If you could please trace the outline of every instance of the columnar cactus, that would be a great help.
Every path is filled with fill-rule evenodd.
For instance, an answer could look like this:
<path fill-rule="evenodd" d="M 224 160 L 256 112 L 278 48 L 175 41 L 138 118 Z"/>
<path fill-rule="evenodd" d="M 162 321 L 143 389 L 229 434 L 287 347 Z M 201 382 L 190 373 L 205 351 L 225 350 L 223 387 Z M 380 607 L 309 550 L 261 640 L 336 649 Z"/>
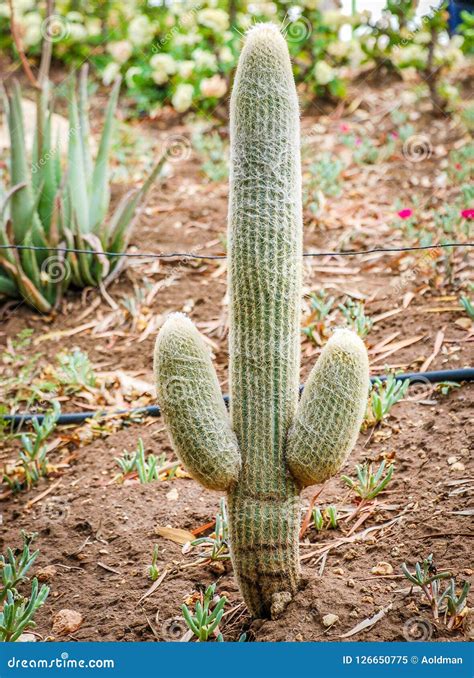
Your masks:
<path fill-rule="evenodd" d="M 369 383 L 367 352 L 361 340 L 349 330 L 339 330 L 331 337 L 311 373 L 299 404 L 300 310 L 302 287 L 302 221 L 298 102 L 286 43 L 276 26 L 265 24 L 250 29 L 239 61 L 231 101 L 231 165 L 229 218 L 228 222 L 230 313 L 230 417 L 225 408 L 208 348 L 190 320 L 181 314 L 173 314 L 160 329 L 155 350 L 156 391 L 176 452 L 191 474 L 206 487 L 227 492 L 231 555 L 235 573 L 246 604 L 254 616 L 269 617 L 281 611 L 297 590 L 299 575 L 298 537 L 300 518 L 299 494 L 303 487 L 326 480 L 338 470 L 355 443 L 365 410 Z"/>

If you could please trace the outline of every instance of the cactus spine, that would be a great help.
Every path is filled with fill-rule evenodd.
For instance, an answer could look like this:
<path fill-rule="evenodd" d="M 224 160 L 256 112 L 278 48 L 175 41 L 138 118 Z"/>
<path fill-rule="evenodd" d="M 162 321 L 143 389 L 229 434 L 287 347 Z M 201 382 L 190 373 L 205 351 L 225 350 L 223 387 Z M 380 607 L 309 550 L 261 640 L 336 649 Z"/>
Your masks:
<path fill-rule="evenodd" d="M 161 328 L 155 349 L 155 368 L 159 401 L 177 453 L 195 478 L 208 487 L 227 491 L 231 550 L 234 570 L 245 601 L 253 615 L 267 617 L 280 611 L 297 590 L 299 576 L 298 537 L 300 512 L 299 493 L 304 486 L 325 480 L 338 470 L 355 443 L 365 409 L 368 390 L 368 365 L 366 349 L 360 339 L 350 331 L 337 331 L 325 347 L 310 376 L 302 398 L 298 405 L 300 324 L 300 306 L 302 287 L 302 222 L 298 103 L 286 44 L 277 27 L 267 23 L 250 29 L 239 61 L 231 101 L 231 167 L 229 212 L 230 368 L 231 418 L 223 408 L 219 389 L 206 346 L 191 321 L 176 313 Z"/>

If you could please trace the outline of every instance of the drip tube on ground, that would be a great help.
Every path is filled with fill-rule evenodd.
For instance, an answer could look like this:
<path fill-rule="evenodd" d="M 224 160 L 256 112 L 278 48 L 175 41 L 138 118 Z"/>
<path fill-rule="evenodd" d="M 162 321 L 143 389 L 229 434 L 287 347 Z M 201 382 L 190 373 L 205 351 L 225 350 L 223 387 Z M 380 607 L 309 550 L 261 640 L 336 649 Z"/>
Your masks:
<path fill-rule="evenodd" d="M 141 408 L 136 408 L 106 411 L 89 411 L 61 414 L 57 421 L 58 425 L 80 424 L 89 419 L 100 419 L 115 416 L 148 416 L 157 417 L 161 416 L 160 406 L 146 406 Z M 425 372 L 413 372 L 396 375 L 396 381 L 408 381 L 412 384 L 420 384 L 448 382 L 460 383 L 474 380 L 474 368 L 460 368 L 462 369 Z M 8 415 L 0 415 L 0 419 L 11 424 L 15 427 L 20 426 L 34 419 L 41 423 L 45 415 L 28 412 Z M 372 384 L 376 380 L 384 381 L 388 378 L 386 374 L 371 378 Z M 230 397 L 225 395 L 224 399 L 227 405 Z M 300 392 L 304 389 L 304 384 L 300 388 Z"/>

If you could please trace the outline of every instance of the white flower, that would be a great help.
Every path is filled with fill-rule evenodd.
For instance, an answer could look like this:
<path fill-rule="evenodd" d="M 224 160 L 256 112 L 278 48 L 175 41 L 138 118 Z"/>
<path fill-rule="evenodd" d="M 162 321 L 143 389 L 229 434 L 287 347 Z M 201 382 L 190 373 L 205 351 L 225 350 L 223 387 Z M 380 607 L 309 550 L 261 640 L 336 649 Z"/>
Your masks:
<path fill-rule="evenodd" d="M 350 47 L 348 56 L 349 58 L 350 64 L 353 68 L 359 66 L 366 57 L 366 55 L 362 49 L 359 40 L 353 39 L 348 42 Z"/>
<path fill-rule="evenodd" d="M 406 68 L 412 66 L 422 68 L 426 65 L 427 55 L 426 50 L 420 45 L 413 44 L 403 47 L 399 46 L 395 46 L 392 51 L 392 60 L 395 65 L 400 68 Z"/>
<path fill-rule="evenodd" d="M 177 6 L 180 14 L 178 22 L 181 26 L 187 30 L 191 29 L 192 27 L 196 25 L 196 14 L 191 7 L 191 10 L 187 11 L 183 14 L 182 9 Z"/>
<path fill-rule="evenodd" d="M 15 0 L 14 5 L 15 14 L 17 13 L 20 15 L 34 8 L 35 4 L 35 0 Z M 7 5 L 9 3 L 4 3 Z"/>
<path fill-rule="evenodd" d="M 460 48 L 457 46 L 458 42 L 453 38 L 448 45 L 440 49 L 435 50 L 435 62 L 438 64 L 446 64 L 452 68 L 456 68 L 460 66 L 464 63 L 464 56 Z M 458 38 L 463 36 L 454 36 Z"/>
<path fill-rule="evenodd" d="M 206 98 L 220 98 L 224 96 L 227 90 L 227 85 L 225 79 L 216 74 L 209 78 L 205 78 L 201 81 L 200 86 L 201 94 Z"/>
<path fill-rule="evenodd" d="M 83 15 L 79 12 L 75 11 L 71 11 L 66 14 L 66 20 L 70 22 L 79 23 L 83 23 Z"/>
<path fill-rule="evenodd" d="M 361 12 L 356 12 L 355 14 L 345 17 L 345 22 L 350 24 L 354 26 L 361 24 L 367 24 L 370 18 L 371 14 L 370 10 L 364 10 Z"/>
<path fill-rule="evenodd" d="M 336 10 L 330 10 L 322 13 L 322 22 L 326 25 L 332 28 L 337 28 L 341 26 L 350 22 L 350 17 L 346 15 L 341 14 L 341 12 Z"/>
<path fill-rule="evenodd" d="M 145 15 L 139 15 L 134 17 L 130 23 L 128 29 L 128 37 L 134 45 L 139 47 L 151 42 L 154 34 L 153 28 L 147 16 Z"/>
<path fill-rule="evenodd" d="M 176 47 L 185 46 L 193 46 L 201 41 L 201 36 L 195 31 L 188 31 L 190 32 L 181 33 L 177 34 L 174 38 L 174 44 Z"/>
<path fill-rule="evenodd" d="M 241 30 L 246 30 L 252 26 L 253 20 L 252 22 L 252 17 L 247 13 L 238 13 L 237 16 L 237 23 Z"/>
<path fill-rule="evenodd" d="M 350 42 L 346 41 L 338 40 L 329 44 L 327 48 L 327 52 L 332 56 L 336 58 L 342 59 L 347 57 L 350 50 Z"/>
<path fill-rule="evenodd" d="M 110 62 L 105 68 L 102 74 L 102 81 L 104 85 L 108 86 L 115 80 L 118 75 L 120 71 L 120 67 L 118 63 L 114 62 Z"/>
<path fill-rule="evenodd" d="M 277 10 L 276 5 L 271 2 L 260 2 L 256 3 L 252 3 L 248 5 L 248 10 L 251 14 L 256 15 L 260 15 L 268 17 L 276 14 Z"/>
<path fill-rule="evenodd" d="M 180 112 L 184 112 L 189 109 L 192 103 L 194 89 L 192 85 L 187 83 L 178 85 L 172 97 L 172 104 L 176 111 Z"/>
<path fill-rule="evenodd" d="M 415 33 L 414 38 L 414 42 L 417 44 L 423 45 L 427 45 L 431 42 L 432 38 L 430 32 L 420 30 Z"/>
<path fill-rule="evenodd" d="M 334 79 L 336 74 L 334 70 L 327 62 L 323 61 L 318 61 L 314 69 L 314 75 L 317 83 L 321 85 L 326 85 Z"/>
<path fill-rule="evenodd" d="M 131 56 L 133 51 L 133 47 L 131 43 L 127 40 L 122 40 L 120 41 L 110 42 L 107 46 L 107 51 L 110 53 L 114 60 L 121 64 L 125 63 Z"/>
<path fill-rule="evenodd" d="M 216 56 L 210 52 L 199 48 L 195 50 L 192 55 L 195 62 L 197 70 L 216 70 L 217 64 Z"/>
<path fill-rule="evenodd" d="M 125 78 L 126 83 L 128 88 L 132 89 L 136 86 L 134 80 L 135 76 L 138 75 L 142 75 L 142 69 L 136 66 L 135 67 L 131 67 L 126 71 Z"/>
<path fill-rule="evenodd" d="M 87 19 L 85 24 L 88 36 L 91 37 L 96 37 L 101 35 L 102 29 L 101 23 L 100 19 L 96 18 Z"/>
<path fill-rule="evenodd" d="M 229 26 L 229 20 L 227 12 L 221 9 L 216 9 L 209 8 L 201 10 L 198 14 L 198 23 L 218 33 L 225 31 Z"/>
<path fill-rule="evenodd" d="M 194 62 L 190 60 L 184 60 L 177 63 L 177 71 L 180 77 L 184 79 L 189 79 L 193 73 L 195 66 Z"/>
<path fill-rule="evenodd" d="M 23 35 L 23 42 L 25 46 L 34 46 L 40 43 L 42 36 L 40 26 L 32 25 L 26 28 Z"/>
<path fill-rule="evenodd" d="M 234 57 L 232 51 L 228 46 L 225 46 L 220 49 L 219 54 L 219 60 L 223 63 L 231 63 L 234 61 Z"/>
<path fill-rule="evenodd" d="M 65 25 L 67 26 L 67 31 L 66 36 L 72 40 L 72 41 L 79 42 L 86 40 L 88 36 L 85 26 L 79 23 L 73 22 L 69 22 Z"/>
<path fill-rule="evenodd" d="M 153 70 L 160 70 L 164 72 L 169 75 L 176 73 L 177 69 L 177 64 L 172 55 L 165 53 L 161 53 L 153 56 L 150 60 L 150 65 Z"/>
<path fill-rule="evenodd" d="M 165 83 L 169 80 L 169 76 L 177 72 L 177 65 L 173 57 L 168 54 L 155 54 L 150 60 L 150 65 L 152 69 L 152 78 L 156 84 L 161 85 Z"/>
<path fill-rule="evenodd" d="M 22 18 L 23 30 L 23 34 L 22 36 L 25 46 L 34 46 L 41 42 L 42 37 L 41 28 L 42 21 L 40 15 L 37 13 L 28 13 Z"/>

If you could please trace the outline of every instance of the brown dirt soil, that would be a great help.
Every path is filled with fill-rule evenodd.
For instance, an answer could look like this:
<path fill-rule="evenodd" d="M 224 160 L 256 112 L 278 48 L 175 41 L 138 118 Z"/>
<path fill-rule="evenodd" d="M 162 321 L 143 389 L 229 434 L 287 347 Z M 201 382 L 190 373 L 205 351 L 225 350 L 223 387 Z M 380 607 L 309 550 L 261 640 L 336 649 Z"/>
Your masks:
<path fill-rule="evenodd" d="M 391 604 L 391 608 L 373 627 L 348 639 L 360 640 L 404 640 L 404 624 L 421 617 L 432 640 L 465 640 L 463 628 L 449 633 L 442 623 L 435 624 L 421 597 L 411 594 L 399 566 L 405 561 L 411 564 L 432 552 L 438 569 L 449 569 L 460 580 L 472 578 L 472 517 L 455 513 L 468 508 L 474 479 L 472 410 L 474 394 L 472 383 L 441 397 L 423 385 L 395 407 L 384 425 L 364 432 L 343 472 L 352 474 L 354 462 L 393 460 L 397 470 L 376 511 L 356 532 L 398 520 L 355 540 L 340 544 L 341 529 L 319 533 L 310 528 L 301 543 L 304 579 L 301 591 L 279 620 L 251 621 L 243 605 L 229 564 L 216 568 L 197 563 L 199 548 L 183 554 L 181 546 L 154 533 L 157 525 L 193 530 L 214 520 L 220 496 L 205 490 L 185 475 L 145 485 L 113 482 L 119 468 L 113 458 L 134 447 L 141 436 L 146 450 L 175 459 L 161 419 L 127 422 L 116 430 L 105 428 L 98 437 L 78 443 L 77 431 L 69 427 L 60 430 L 61 444 L 51 454 L 58 476 L 0 502 L 1 518 L 0 550 L 20 544 L 20 529 L 37 532 L 40 552 L 34 571 L 54 564 L 50 596 L 38 616 L 37 633 L 40 639 L 52 638 L 53 614 L 67 607 L 83 614 L 83 624 L 64 640 L 176 641 L 187 631 L 180 614 L 181 603 L 213 581 L 229 600 L 221 630 L 226 640 L 237 640 L 244 630 L 255 641 L 339 640 L 340 635 Z M 135 324 L 110 320 L 113 309 L 92 290 L 69 296 L 55 317 L 41 317 L 22 304 L 5 306 L 0 338 L 5 343 L 23 328 L 31 328 L 46 364 L 60 351 L 77 346 L 88 353 L 98 372 L 120 370 L 151 383 L 151 356 L 156 329 L 167 312 L 186 309 L 211 342 L 223 391 L 227 391 L 226 292 L 225 261 L 134 262 L 107 292 L 117 302 L 146 281 L 159 289 L 142 307 Z M 472 365 L 472 334 L 456 321 L 463 316 L 456 306 L 456 288 L 434 279 L 427 284 L 420 256 L 337 257 L 306 260 L 305 292 L 323 287 L 342 298 L 347 292 L 366 299 L 366 311 L 377 320 L 367 340 L 374 376 L 390 369 L 416 371 L 433 352 L 438 331 L 443 330 L 443 343 L 428 369 L 448 369 Z M 383 166 L 347 171 L 342 197 L 329 199 L 319 221 L 306 214 L 305 250 L 377 247 L 403 242 L 386 222 L 395 198 L 414 193 L 434 207 L 447 199 L 445 193 L 410 183 L 413 177 L 436 176 L 439 160 L 433 157 L 414 165 L 399 154 Z M 205 182 L 195 155 L 171 165 L 172 173 L 152 194 L 147 211 L 135 231 L 132 244 L 140 251 L 195 251 L 221 253 L 226 221 L 227 185 Z M 342 122 L 382 133 L 389 120 L 384 112 L 397 97 L 397 91 L 368 92 L 362 107 L 344 120 L 339 115 L 303 118 L 303 132 L 318 145 L 333 143 Z M 95 398 L 83 393 L 63 400 L 64 411 L 153 402 L 152 396 L 125 396 L 114 382 Z M 438 146 L 453 147 L 461 138 L 455 125 L 446 120 L 432 122 L 426 113 L 420 112 L 421 129 L 429 120 Z M 317 505 L 350 505 L 351 499 L 339 475 L 324 485 Z M 154 544 L 158 544 L 160 572 L 168 572 L 156 591 L 141 601 L 151 584 L 146 574 Z M 376 362 L 384 353 L 372 351 L 382 341 L 418 337 L 417 341 Z M 302 355 L 302 382 L 314 363 L 319 349 L 305 340 Z M 456 285 L 469 275 L 469 262 L 460 250 L 454 257 Z M 406 288 L 394 286 L 405 268 L 418 271 Z M 381 577 L 370 570 L 383 560 L 391 564 L 394 572 Z M 321 621 L 327 613 L 337 614 L 340 620 L 328 630 Z M 76 334 L 42 337 L 96 322 Z M 7 443 L 0 452 L 0 463 L 12 457 L 12 447 Z M 453 456 L 466 467 L 461 471 L 452 470 L 447 460 Z M 303 493 L 303 506 L 307 508 L 316 488 Z M 317 549 L 333 544 L 323 562 Z M 186 128 L 176 127 L 171 133 L 186 134 Z M 145 334 L 151 322 L 156 322 L 152 333 Z"/>

